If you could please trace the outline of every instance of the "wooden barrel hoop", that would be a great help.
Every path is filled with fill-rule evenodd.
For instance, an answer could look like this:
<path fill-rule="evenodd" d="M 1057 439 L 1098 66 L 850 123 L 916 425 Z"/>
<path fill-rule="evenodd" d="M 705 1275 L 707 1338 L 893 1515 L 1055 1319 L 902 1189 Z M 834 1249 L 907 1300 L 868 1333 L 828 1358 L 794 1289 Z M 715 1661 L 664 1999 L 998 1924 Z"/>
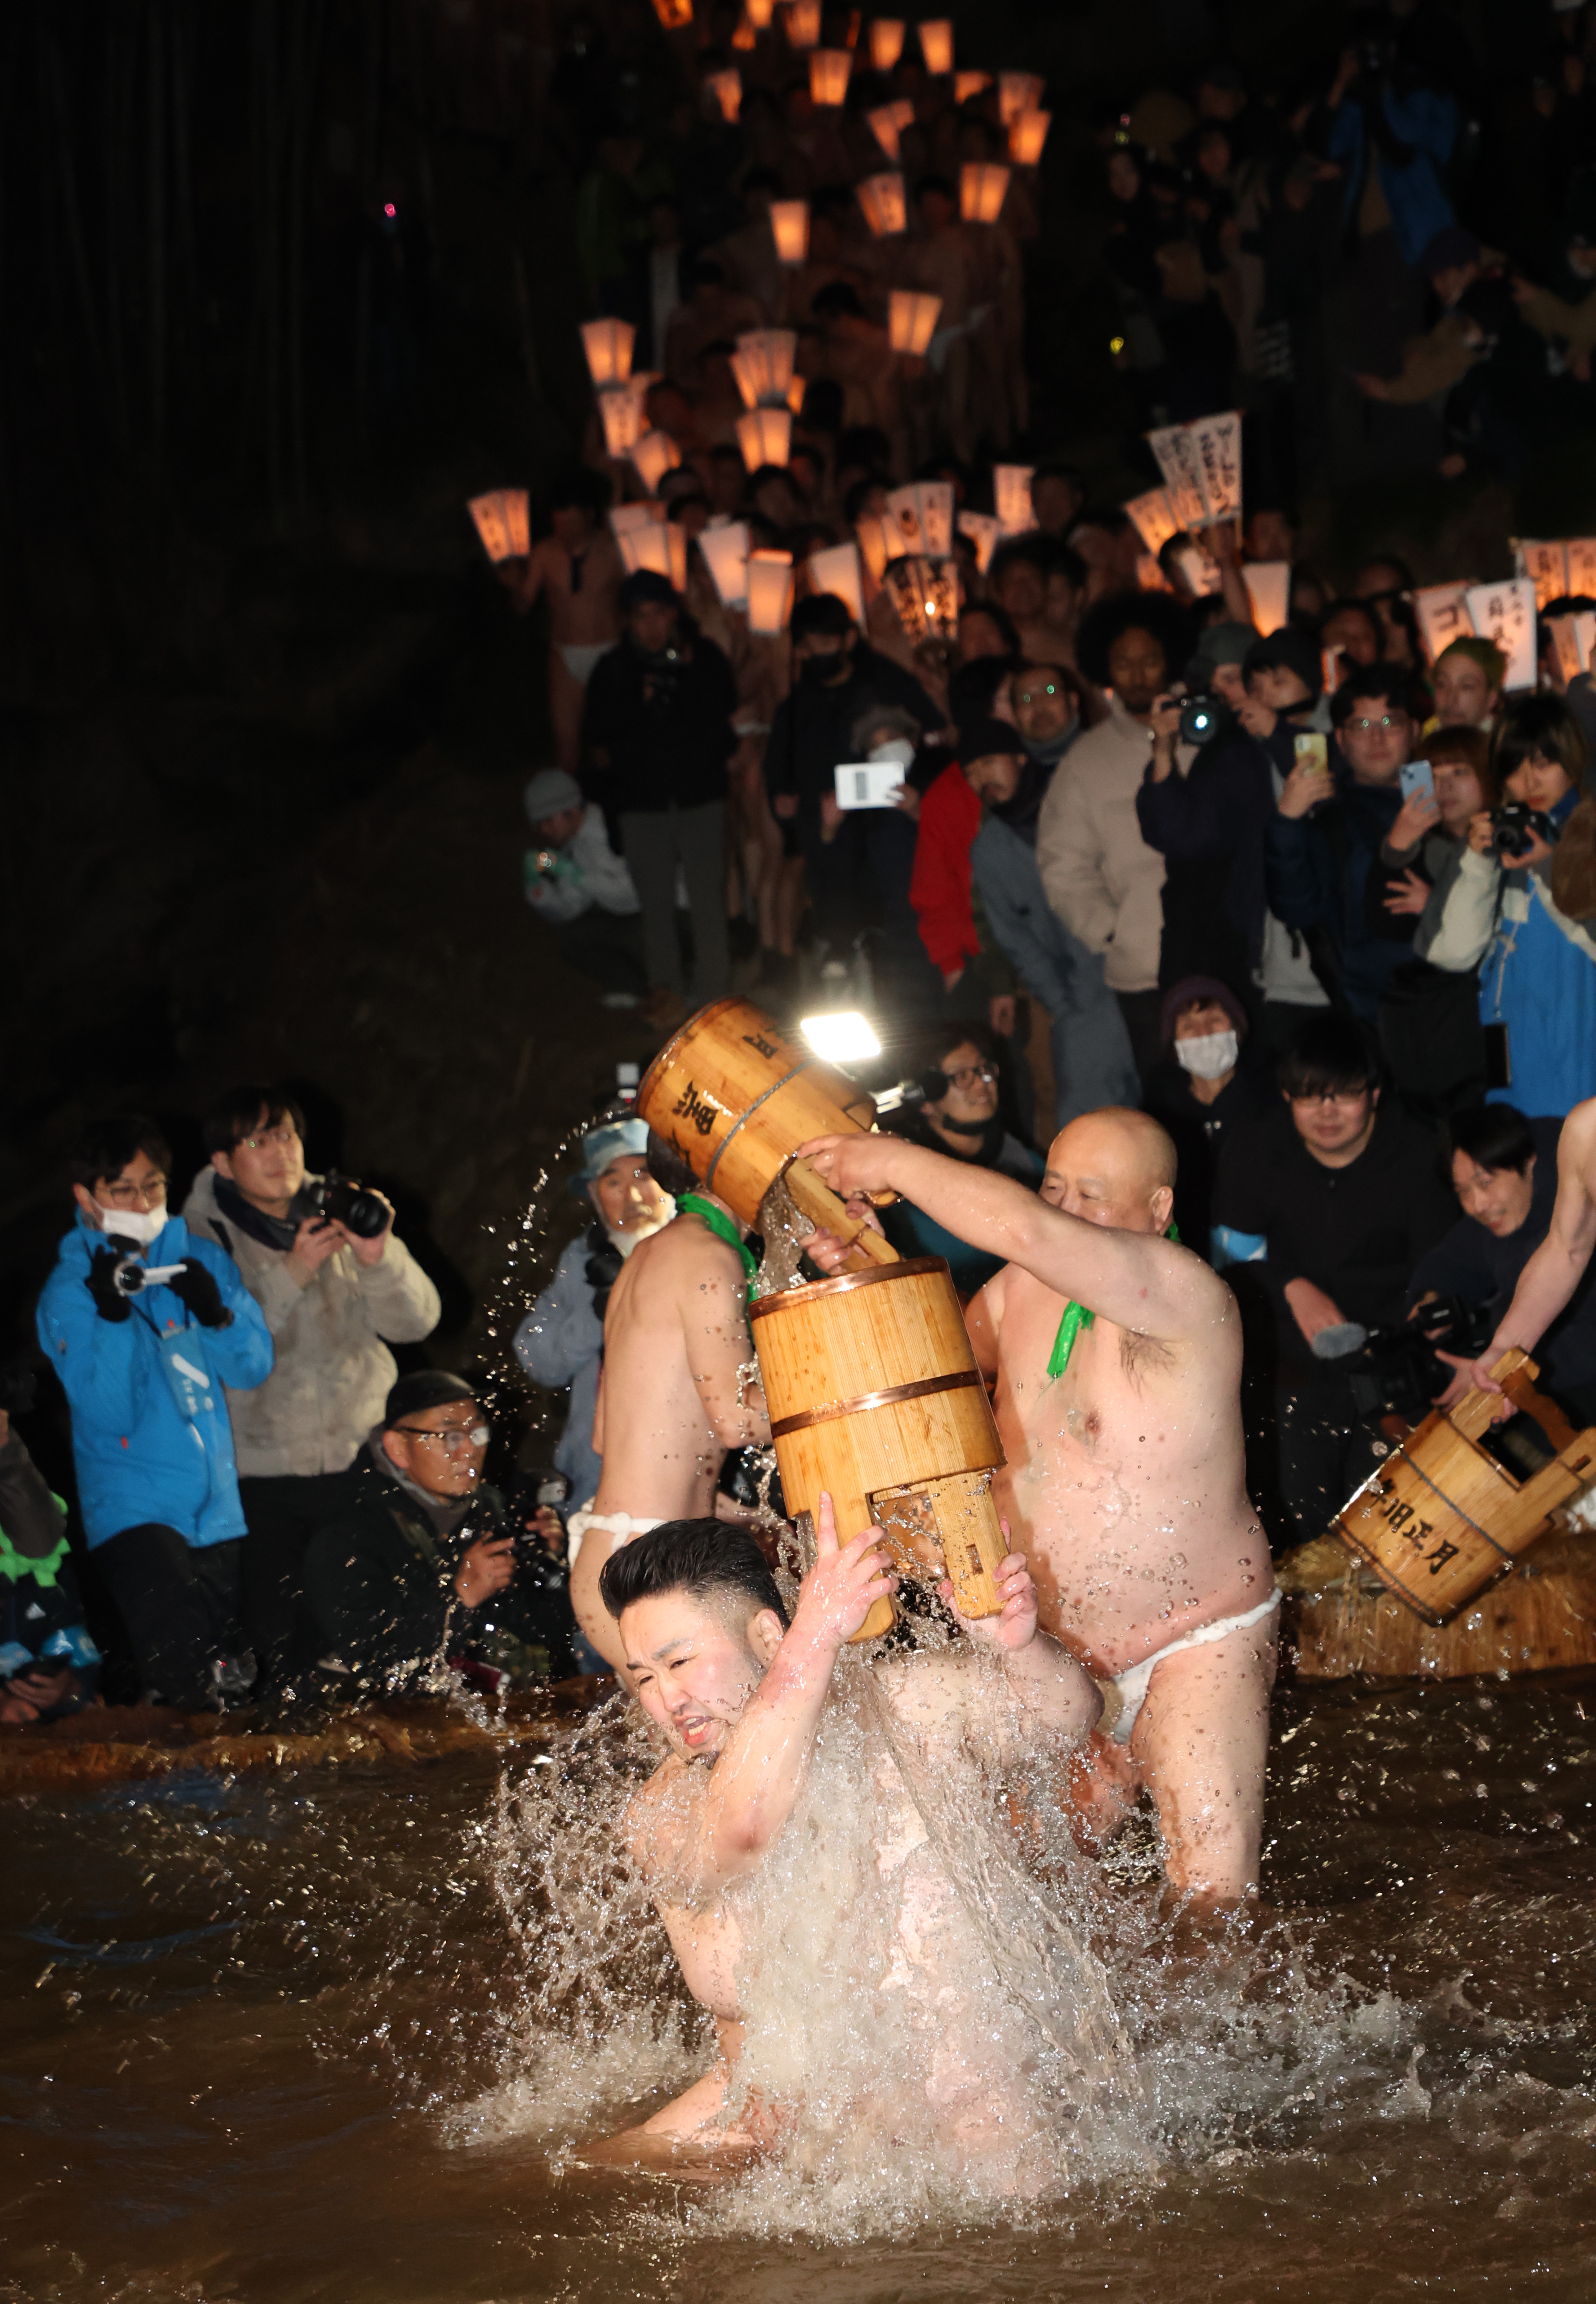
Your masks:
<path fill-rule="evenodd" d="M 792 1415 L 770 1425 L 773 1440 L 799 1431 L 844 1417 L 869 1413 L 879 1409 L 931 1394 L 985 1385 L 979 1370 L 954 1372 L 904 1384 L 844 1401 L 825 1403 L 809 1410 Z"/>
<path fill-rule="evenodd" d="M 1456 1517 L 1464 1522 L 1504 1561 L 1511 1563 L 1515 1555 L 1495 1539 L 1434 1481 L 1413 1457 L 1410 1455 L 1405 1458 L 1409 1468 Z"/>
<path fill-rule="evenodd" d="M 709 1189 L 713 1190 L 716 1176 L 722 1156 L 744 1126 L 768 1099 L 811 1067 L 808 1062 L 798 1065 L 775 1081 L 752 1101 L 717 1145 L 709 1165 L 704 1180 Z"/>
<path fill-rule="evenodd" d="M 930 1274 L 946 1268 L 945 1260 L 936 1257 L 899 1260 L 889 1266 L 870 1271 L 848 1272 L 796 1288 L 780 1291 L 755 1302 L 751 1308 L 751 1320 L 755 1323 L 775 1312 L 790 1309 L 822 1291 L 829 1297 L 917 1275 Z"/>

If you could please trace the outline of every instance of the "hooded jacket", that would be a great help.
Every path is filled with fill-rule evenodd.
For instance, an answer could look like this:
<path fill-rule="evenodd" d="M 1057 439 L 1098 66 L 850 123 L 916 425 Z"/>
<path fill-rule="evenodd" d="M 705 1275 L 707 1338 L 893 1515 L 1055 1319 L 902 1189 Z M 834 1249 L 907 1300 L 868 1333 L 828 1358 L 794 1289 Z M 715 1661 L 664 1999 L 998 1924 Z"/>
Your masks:
<path fill-rule="evenodd" d="M 217 1330 L 199 1326 L 170 1287 L 157 1284 L 133 1299 L 125 1322 L 103 1319 L 87 1286 L 91 1258 L 112 1241 L 79 1215 L 38 1301 L 36 1329 L 69 1400 L 80 1506 L 90 1550 L 128 1528 L 153 1523 L 173 1528 L 196 1549 L 243 1536 L 246 1528 L 239 1500 L 228 1402 L 262 1384 L 273 1368 L 273 1344 L 266 1320 L 230 1258 L 211 1241 L 191 1235 L 183 1217 L 172 1217 L 141 1255 L 149 1268 L 192 1260 L 212 1274 L 232 1321 Z"/>
<path fill-rule="evenodd" d="M 216 1241 L 262 1312 L 276 1347 L 276 1363 L 266 1383 L 254 1376 L 248 1394 L 228 1393 L 241 1478 L 317 1475 L 348 1470 L 398 1372 L 387 1343 L 420 1343 L 435 1328 L 441 1310 L 437 1291 L 391 1231 L 380 1263 L 368 1267 L 343 1245 L 301 1285 L 286 1251 L 251 1236 L 217 1205 L 217 1173 L 208 1165 L 196 1178 L 183 1212 L 196 1238 Z"/>

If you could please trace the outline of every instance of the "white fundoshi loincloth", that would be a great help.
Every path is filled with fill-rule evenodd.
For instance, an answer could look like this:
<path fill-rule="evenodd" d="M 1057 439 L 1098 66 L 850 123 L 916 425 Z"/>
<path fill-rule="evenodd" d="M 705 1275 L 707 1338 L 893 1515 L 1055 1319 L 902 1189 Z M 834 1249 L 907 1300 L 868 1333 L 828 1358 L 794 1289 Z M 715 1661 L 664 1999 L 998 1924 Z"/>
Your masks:
<path fill-rule="evenodd" d="M 599 658 L 607 653 L 615 643 L 586 644 L 559 643 L 557 652 L 567 673 L 576 684 L 585 689 Z"/>
<path fill-rule="evenodd" d="M 621 1512 L 604 1514 L 593 1512 L 589 1505 L 571 1514 L 567 1523 L 567 1570 L 573 1569 L 589 1530 L 594 1528 L 610 1536 L 610 1552 L 663 1524 L 662 1516 L 634 1516 Z"/>
<path fill-rule="evenodd" d="M 1127 1745 L 1147 1694 L 1150 1678 L 1160 1662 L 1180 1652 L 1214 1642 L 1257 1624 L 1278 1606 L 1281 1596 L 1278 1586 L 1266 1599 L 1250 1611 L 1205 1624 L 1174 1640 L 1109 1680 L 1098 1682 L 1104 1698 L 1104 1713 L 1099 1724 L 1099 1730 L 1117 1743 Z"/>

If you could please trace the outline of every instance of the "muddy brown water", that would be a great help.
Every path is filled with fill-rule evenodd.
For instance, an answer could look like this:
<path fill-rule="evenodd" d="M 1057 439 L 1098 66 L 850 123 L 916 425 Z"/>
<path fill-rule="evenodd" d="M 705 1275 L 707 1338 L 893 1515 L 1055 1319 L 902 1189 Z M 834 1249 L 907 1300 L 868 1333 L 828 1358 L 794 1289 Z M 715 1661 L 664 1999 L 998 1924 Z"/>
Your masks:
<path fill-rule="evenodd" d="M 191 2304 L 510 2304 L 510 2300 L 650 2298 L 870 2304 L 890 2298 L 1194 2300 L 1589 2297 L 1596 2291 L 1592 2176 L 1596 2144 L 1595 1679 L 1282 1691 L 1276 1705 L 1264 1921 L 1197 1976 L 1159 1936 L 1146 1862 L 1123 1861 L 1098 1915 L 1147 2085 L 1150 2173 L 1079 2176 L 1050 2204 L 939 2215 L 879 2194 L 870 2206 L 758 2195 L 570 2168 L 561 2145 L 648 2109 L 668 2082 L 675 2006 L 657 1941 L 604 1881 L 565 1913 L 561 1978 L 528 1998 L 564 1889 L 557 1862 L 531 1879 L 506 1854 L 530 1801 L 584 1798 L 583 1766 L 568 1749 L 233 1776 L 198 1770 L 71 1795 L 55 1787 L 4 1800 L 2 2298 Z M 632 2024 L 603 2045 L 572 1978 L 584 1953 L 597 1970 L 629 1970 Z"/>

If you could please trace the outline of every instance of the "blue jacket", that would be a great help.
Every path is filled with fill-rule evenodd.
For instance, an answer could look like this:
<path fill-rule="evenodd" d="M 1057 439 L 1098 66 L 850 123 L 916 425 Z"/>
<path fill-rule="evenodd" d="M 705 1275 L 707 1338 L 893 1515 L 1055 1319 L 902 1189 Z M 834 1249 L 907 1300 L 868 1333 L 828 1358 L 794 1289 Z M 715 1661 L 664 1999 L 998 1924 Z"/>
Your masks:
<path fill-rule="evenodd" d="M 1596 942 L 1590 925 L 1568 920 L 1551 902 L 1547 868 L 1503 874 L 1497 934 L 1481 966 L 1480 1014 L 1483 1025 L 1507 1025 L 1510 1086 L 1488 1091 L 1487 1101 L 1512 1103 L 1524 1111 L 1564 1118 L 1575 1104 L 1596 1095 Z M 1569 792 L 1550 812 L 1560 833 L 1577 802 L 1577 793 Z"/>
<path fill-rule="evenodd" d="M 199 1548 L 244 1534 L 227 1409 L 219 1386 L 247 1390 L 260 1384 L 273 1368 L 273 1344 L 263 1317 L 232 1260 L 218 1246 L 191 1236 L 181 1217 L 172 1218 L 143 1254 L 149 1266 L 191 1261 L 209 1270 L 233 1317 L 228 1327 L 210 1330 L 196 1324 L 171 1289 L 157 1285 L 132 1300 L 131 1317 L 120 1324 L 101 1318 L 86 1283 L 90 1260 L 108 1238 L 79 1216 L 38 1301 L 38 1336 L 62 1382 L 70 1406 L 80 1505 L 90 1550 L 128 1528 L 151 1523 L 171 1527 Z M 193 1405 L 191 1416 L 180 1403 L 181 1393 Z"/>
<path fill-rule="evenodd" d="M 1411 955 L 1411 942 L 1400 932 L 1380 936 L 1369 926 L 1369 875 L 1403 801 L 1398 787 L 1359 785 L 1335 752 L 1336 797 L 1301 818 L 1272 814 L 1265 830 L 1265 874 L 1269 908 L 1287 928 L 1326 931 L 1336 949 L 1347 1003 L 1357 1016 L 1371 1023 L 1377 1021 L 1380 995 L 1391 971 Z"/>
<path fill-rule="evenodd" d="M 1452 97 L 1422 87 L 1400 96 L 1388 87 L 1382 92 L 1382 105 L 1388 127 L 1413 153 L 1405 165 L 1399 165 L 1377 152 L 1375 161 L 1402 260 L 1414 269 L 1436 235 L 1456 220 L 1439 174 L 1451 157 L 1457 133 L 1457 107 Z M 1328 158 L 1345 164 L 1343 223 L 1350 224 L 1358 208 L 1365 181 L 1369 138 L 1361 102 L 1348 100 L 1337 107 L 1328 143 Z"/>

